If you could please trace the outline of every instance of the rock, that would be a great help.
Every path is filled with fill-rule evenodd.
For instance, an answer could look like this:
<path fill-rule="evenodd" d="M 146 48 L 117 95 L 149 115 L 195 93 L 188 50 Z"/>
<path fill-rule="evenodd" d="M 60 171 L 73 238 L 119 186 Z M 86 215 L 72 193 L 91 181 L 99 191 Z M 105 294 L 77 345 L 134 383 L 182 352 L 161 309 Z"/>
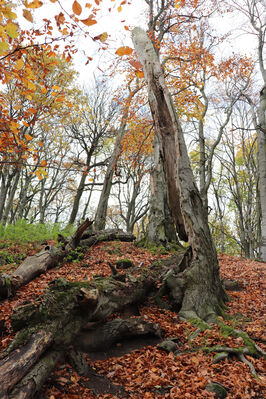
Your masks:
<path fill-rule="evenodd" d="M 173 352 L 175 352 L 177 349 L 177 344 L 171 340 L 169 339 L 165 340 L 156 346 L 160 349 L 168 353 Z"/>
<path fill-rule="evenodd" d="M 132 261 L 128 259 L 123 259 L 116 261 L 116 267 L 119 269 L 126 269 L 132 267 L 134 267 L 134 265 Z"/>
<path fill-rule="evenodd" d="M 222 399 L 226 398 L 227 394 L 227 392 L 225 388 L 222 384 L 215 382 L 211 382 L 207 384 L 205 388 L 207 391 L 212 392 L 216 394 L 215 398 L 218 399 Z"/>

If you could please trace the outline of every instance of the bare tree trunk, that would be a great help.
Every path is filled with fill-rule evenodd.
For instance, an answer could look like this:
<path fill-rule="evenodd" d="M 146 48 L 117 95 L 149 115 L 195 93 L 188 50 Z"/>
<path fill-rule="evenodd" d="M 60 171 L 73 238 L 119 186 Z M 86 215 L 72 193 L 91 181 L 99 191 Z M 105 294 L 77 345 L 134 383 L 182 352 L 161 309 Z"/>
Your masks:
<path fill-rule="evenodd" d="M 84 172 L 81 177 L 77 191 L 75 196 L 73 205 L 71 213 L 68 224 L 72 224 L 75 222 L 79 207 L 80 200 L 84 191 L 85 187 L 86 175 Z"/>
<path fill-rule="evenodd" d="M 155 126 L 162 144 L 162 156 L 164 163 L 168 182 L 170 205 L 175 218 L 178 232 L 181 237 L 187 236 L 191 245 L 193 254 L 192 262 L 184 271 L 180 277 L 180 285 L 186 286 L 180 314 L 186 318 L 199 317 L 209 322 L 216 320 L 217 314 L 221 314 L 221 308 L 224 304 L 226 296 L 220 280 L 217 256 L 208 225 L 207 214 L 202 202 L 199 192 L 195 183 L 187 152 L 182 129 L 172 103 L 170 94 L 166 85 L 159 59 L 147 34 L 141 28 L 135 28 L 132 35 L 137 54 L 144 67 L 144 72 L 148 85 L 150 106 Z"/>
<path fill-rule="evenodd" d="M 164 168 L 160 156 L 159 141 L 157 135 L 155 135 L 154 142 L 154 165 L 151 174 L 151 193 L 149 217 L 146 238 L 149 244 L 154 243 L 158 245 L 167 245 L 168 242 L 176 242 L 177 238 L 174 223 L 169 206 L 167 182 L 166 183 Z"/>
<path fill-rule="evenodd" d="M 94 225 L 95 230 L 104 230 L 106 222 L 107 208 L 110 194 L 112 186 L 112 181 L 116 163 L 117 163 L 120 154 L 121 148 L 121 144 L 125 131 L 126 123 L 124 122 L 125 118 L 124 116 L 119 129 L 116 139 L 115 145 L 107 169 L 104 180 L 103 186 L 97 208 Z"/>
<path fill-rule="evenodd" d="M 266 84 L 260 94 L 260 103 L 258 115 L 259 117 L 258 142 L 258 157 L 259 165 L 258 163 L 259 171 L 260 192 L 261 212 L 261 259 L 266 262 L 266 114 Z"/>
<path fill-rule="evenodd" d="M 10 213 L 11 208 L 13 204 L 14 197 L 16 192 L 19 180 L 20 174 L 20 172 L 19 167 L 16 172 L 15 180 L 14 181 L 12 186 L 10 190 L 8 200 L 5 209 L 3 217 L 3 223 L 4 225 L 7 223 L 8 217 Z"/>

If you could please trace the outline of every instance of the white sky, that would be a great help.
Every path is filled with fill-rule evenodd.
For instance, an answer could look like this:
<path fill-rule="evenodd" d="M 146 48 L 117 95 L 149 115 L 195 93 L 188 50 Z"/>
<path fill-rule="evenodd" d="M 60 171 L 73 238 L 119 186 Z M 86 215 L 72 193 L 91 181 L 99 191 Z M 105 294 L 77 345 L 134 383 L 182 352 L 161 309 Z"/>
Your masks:
<path fill-rule="evenodd" d="M 98 43 L 93 41 L 89 38 L 85 38 L 81 36 L 77 39 L 77 46 L 79 51 L 73 58 L 75 67 L 80 74 L 80 83 L 85 85 L 92 79 L 94 74 L 98 75 L 100 72 L 98 68 L 105 69 L 106 65 L 115 55 L 116 49 L 121 46 L 128 46 L 132 47 L 130 32 L 124 29 L 125 25 L 132 29 L 135 26 L 141 26 L 146 29 L 145 12 L 147 5 L 144 0 L 132 0 L 132 4 L 128 6 L 123 5 L 122 12 L 117 12 L 117 7 L 123 0 L 110 1 L 112 0 L 104 0 L 99 5 L 100 10 L 97 17 L 97 24 L 87 27 L 81 23 L 92 36 L 98 35 L 104 32 L 108 33 L 109 37 L 108 44 L 109 42 L 108 50 L 100 52 Z M 218 32 L 222 34 L 232 32 L 232 39 L 219 48 L 220 55 L 226 57 L 233 52 L 251 55 L 256 45 L 256 39 L 251 35 L 244 35 L 235 29 L 241 27 L 241 17 L 232 13 L 220 17 L 212 18 L 213 24 Z M 60 10 L 58 4 L 49 2 L 51 0 L 43 0 L 45 5 L 38 9 L 33 13 L 35 21 L 35 27 L 38 27 L 41 22 L 42 18 L 52 19 Z M 87 2 L 97 7 L 94 0 L 78 0 L 83 9 L 82 13 L 78 18 L 83 19 L 88 17 L 90 13 L 90 9 L 84 7 Z M 65 10 L 73 15 L 72 6 L 73 0 L 61 0 L 61 3 Z M 18 11 L 19 17 L 19 22 L 22 27 L 28 27 L 32 26 L 22 17 L 22 9 Z M 84 54 L 84 50 L 87 56 L 93 57 L 93 60 L 86 66 L 87 59 Z M 107 9 L 111 7 L 112 9 L 111 14 Z"/>

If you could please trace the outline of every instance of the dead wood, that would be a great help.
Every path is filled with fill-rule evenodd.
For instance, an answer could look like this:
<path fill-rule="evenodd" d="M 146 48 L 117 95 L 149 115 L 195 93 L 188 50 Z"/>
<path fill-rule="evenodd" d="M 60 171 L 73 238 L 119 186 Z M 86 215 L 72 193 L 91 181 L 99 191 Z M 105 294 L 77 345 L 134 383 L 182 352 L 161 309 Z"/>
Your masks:
<path fill-rule="evenodd" d="M 0 300 L 14 295 L 18 289 L 49 269 L 55 267 L 71 250 L 76 248 L 78 245 L 82 235 L 87 228 L 93 223 L 87 219 L 78 228 L 71 238 L 62 240 L 63 235 L 59 235 L 59 242 L 63 243 L 60 248 L 48 245 L 40 252 L 32 256 L 27 257 L 17 269 L 11 274 L 0 274 Z"/>
<path fill-rule="evenodd" d="M 182 262 L 184 251 L 170 260 L 157 262 L 149 269 L 136 269 L 137 277 L 125 272 L 125 281 L 120 281 L 111 276 L 106 278 L 98 277 L 90 282 L 69 282 L 63 279 L 58 279 L 49 283 L 47 290 L 42 299 L 26 305 L 16 308 L 12 316 L 12 327 L 17 333 L 13 341 L 3 354 L 0 363 L 0 398 L 30 398 L 39 390 L 58 360 L 71 346 L 79 350 L 98 350 L 124 338 L 151 333 L 158 336 L 161 332 L 156 324 L 148 323 L 139 318 L 127 319 L 118 319 L 106 322 L 107 317 L 114 313 L 121 312 L 125 309 L 133 308 L 147 299 L 149 294 L 156 294 L 158 282 L 162 282 L 167 274 L 173 267 L 177 268 Z"/>
<path fill-rule="evenodd" d="M 113 230 L 108 230 L 92 232 L 86 232 L 82 235 L 80 243 L 81 248 L 82 247 L 89 247 L 96 244 L 96 243 L 104 241 L 118 241 L 131 242 L 135 240 L 136 238 L 133 234 L 122 231 L 123 230 L 111 229 Z"/>
<path fill-rule="evenodd" d="M 0 275 L 0 299 L 4 299 L 14 295 L 19 288 L 41 274 L 54 267 L 66 257 L 71 251 L 79 246 L 87 248 L 101 241 L 112 241 L 117 240 L 130 242 L 135 240 L 135 236 L 120 230 L 109 230 L 90 233 L 86 231 L 93 222 L 87 219 L 79 226 L 73 236 L 68 239 L 59 234 L 58 240 L 60 244 L 59 248 L 47 245 L 42 251 L 32 256 L 27 257 L 17 269 L 11 274 L 6 274 L 4 273 Z"/>
<path fill-rule="evenodd" d="M 161 338 L 162 332 L 158 324 L 152 323 L 146 321 L 141 318 L 137 318 L 123 319 L 118 318 L 106 323 L 99 327 L 91 331 L 82 332 L 77 338 L 74 345 L 77 350 L 84 352 L 91 352 L 107 350 L 110 346 L 122 339 L 143 335 L 152 334 Z"/>

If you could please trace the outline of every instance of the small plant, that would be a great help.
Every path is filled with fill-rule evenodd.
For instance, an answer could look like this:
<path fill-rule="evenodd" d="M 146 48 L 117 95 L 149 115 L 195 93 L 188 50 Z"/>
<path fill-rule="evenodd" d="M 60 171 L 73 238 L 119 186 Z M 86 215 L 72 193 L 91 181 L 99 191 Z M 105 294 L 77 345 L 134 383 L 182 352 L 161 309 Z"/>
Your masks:
<path fill-rule="evenodd" d="M 83 259 L 84 257 L 83 249 L 80 247 L 78 247 L 70 251 L 66 259 L 68 261 L 79 261 Z"/>
<path fill-rule="evenodd" d="M 21 263 L 26 257 L 26 254 L 23 253 L 15 254 L 12 253 L 7 250 L 1 250 L 0 253 L 0 266 L 1 266 L 14 263 L 17 264 Z"/>

